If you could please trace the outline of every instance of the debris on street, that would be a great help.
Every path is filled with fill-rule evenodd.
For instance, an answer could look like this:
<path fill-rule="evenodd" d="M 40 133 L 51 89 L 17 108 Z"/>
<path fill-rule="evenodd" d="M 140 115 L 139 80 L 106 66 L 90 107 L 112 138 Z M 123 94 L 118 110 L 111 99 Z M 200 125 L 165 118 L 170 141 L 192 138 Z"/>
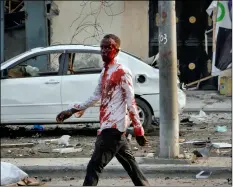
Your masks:
<path fill-rule="evenodd" d="M 182 143 L 185 144 L 192 144 L 192 145 L 200 147 L 201 146 L 206 146 L 207 143 L 211 143 L 209 141 L 205 141 L 193 140 L 195 141 L 190 141 L 180 142 L 182 145 Z"/>
<path fill-rule="evenodd" d="M 199 172 L 196 176 L 197 179 L 205 179 L 209 178 L 212 173 L 211 171 L 203 171 Z"/>
<path fill-rule="evenodd" d="M 21 143 L 17 144 L 1 144 L 1 148 L 10 148 L 25 147 L 33 147 L 34 145 L 34 143 Z"/>
<path fill-rule="evenodd" d="M 228 178 L 227 180 L 229 185 L 232 185 L 232 179 Z"/>
<path fill-rule="evenodd" d="M 67 176 L 63 177 L 63 180 L 66 181 L 70 181 L 76 179 L 74 177 L 70 177 Z"/>
<path fill-rule="evenodd" d="M 5 162 L 1 162 L 1 171 L 3 171 L 5 172 L 1 172 L 1 185 L 6 185 L 10 184 L 15 183 L 29 176 L 28 175 L 28 174 L 23 171 L 16 166 L 10 163 Z"/>
<path fill-rule="evenodd" d="M 82 148 L 77 148 L 76 150 L 73 146 L 72 148 L 67 148 L 53 149 L 52 152 L 58 152 L 62 154 L 67 153 L 73 153 L 78 152 L 82 152 Z"/>
<path fill-rule="evenodd" d="M 186 123 L 191 122 L 189 119 L 189 117 L 187 117 L 183 119 L 179 122 L 182 123 Z"/>
<path fill-rule="evenodd" d="M 45 184 L 45 183 L 38 180 L 34 178 L 27 178 L 29 177 L 25 178 L 18 182 L 17 183 L 18 186 L 40 186 Z"/>
<path fill-rule="evenodd" d="M 146 157 L 151 158 L 155 157 L 154 153 L 148 153 L 146 156 Z"/>
<path fill-rule="evenodd" d="M 1 186 L 40 186 L 44 184 L 35 178 L 33 178 L 29 177 L 27 173 L 26 173 L 15 165 L 8 162 L 1 162 L 1 171 L 4 171 L 2 172 L 1 173 Z M 47 182 L 49 182 L 48 180 Z"/>
<path fill-rule="evenodd" d="M 179 139 L 179 143 L 181 143 L 185 142 L 185 139 Z"/>
<path fill-rule="evenodd" d="M 193 152 L 194 155 L 192 161 L 193 159 L 193 161 L 197 159 L 195 158 L 202 157 L 202 155 L 199 151 L 195 150 Z"/>
<path fill-rule="evenodd" d="M 232 148 L 232 144 L 226 143 L 213 143 L 213 147 L 218 149 L 223 148 Z"/>
<path fill-rule="evenodd" d="M 53 180 L 49 177 L 47 177 L 40 180 L 43 182 L 51 182 Z"/>
<path fill-rule="evenodd" d="M 132 137 L 132 135 L 130 134 L 128 134 L 127 139 L 129 142 L 131 141 Z"/>
<path fill-rule="evenodd" d="M 216 132 L 227 132 L 227 127 L 225 126 L 217 126 L 216 128 Z"/>
<path fill-rule="evenodd" d="M 61 129 L 57 130 L 57 126 L 53 126 L 45 125 L 45 130 L 42 132 L 41 137 L 32 137 L 33 133 L 30 126 L 26 126 L 29 130 L 28 132 L 24 131 L 19 135 L 19 126 L 10 126 L 5 128 L 4 135 L 1 139 L 1 144 L 35 143 L 32 148 L 27 147 L 5 148 L 1 148 L 1 157 L 6 158 L 56 158 L 65 157 L 59 152 L 53 152 L 52 149 L 72 148 L 72 152 L 64 154 L 67 158 L 78 157 L 88 157 L 92 154 L 96 139 L 96 130 L 91 128 L 84 131 L 82 129 L 84 125 L 80 124 L 81 128 L 77 125 L 71 125 L 65 124 Z M 231 137 L 232 125 L 231 120 L 232 118 L 230 113 L 208 113 L 208 120 L 194 123 L 190 122 L 190 116 L 194 113 L 186 113 L 181 115 L 181 120 L 185 119 L 181 125 L 179 134 L 180 154 L 192 154 L 194 150 L 199 151 L 199 148 L 204 148 L 208 143 L 226 143 L 231 144 L 232 136 Z M 147 137 L 149 142 L 149 146 L 133 150 L 134 147 L 138 147 L 135 137 L 129 132 L 133 132 L 133 129 L 128 129 L 127 134 L 131 139 L 130 143 L 134 154 L 136 157 L 147 156 L 148 153 L 154 153 L 155 157 L 159 155 L 159 130 L 156 130 L 157 133 Z M 211 151 L 211 156 L 220 156 L 227 157 L 231 156 L 231 152 L 228 151 L 231 148 L 220 148 L 218 153 L 218 144 L 216 144 Z M 227 132 L 223 133 L 216 132 L 216 126 L 221 125 L 227 126 Z M 63 143 L 58 144 L 58 139 L 62 140 L 66 136 L 68 141 Z M 82 148 L 82 152 L 75 152 L 72 147 L 77 148 Z M 4 136 L 10 133 L 15 134 L 14 138 L 9 138 L 9 136 Z M 54 128 L 54 134 L 51 133 Z M 57 143 L 48 143 L 52 141 Z M 86 134 L 88 130 L 89 134 Z M 224 152 L 227 149 L 228 152 Z M 94 132 L 92 136 L 92 131 Z M 8 128 L 8 131 L 5 129 Z M 75 132 L 75 135 L 72 133 Z"/>
<path fill-rule="evenodd" d="M 43 131 L 44 129 L 43 125 L 37 124 L 35 124 L 32 129 L 32 130 L 37 131 Z"/>
<path fill-rule="evenodd" d="M 48 140 L 40 141 L 40 143 L 55 144 L 69 146 L 69 140 L 71 136 L 67 135 L 63 135 L 61 138 L 57 139 L 52 139 Z"/>
<path fill-rule="evenodd" d="M 213 147 L 213 145 L 209 145 L 211 146 L 207 146 L 203 148 L 202 148 L 197 152 L 200 153 L 201 156 L 205 158 L 208 158 L 210 155 L 210 153 Z"/>
<path fill-rule="evenodd" d="M 198 122 L 207 120 L 208 116 L 207 117 L 206 113 L 202 110 L 201 109 L 198 115 L 191 115 L 189 120 L 194 122 Z"/>

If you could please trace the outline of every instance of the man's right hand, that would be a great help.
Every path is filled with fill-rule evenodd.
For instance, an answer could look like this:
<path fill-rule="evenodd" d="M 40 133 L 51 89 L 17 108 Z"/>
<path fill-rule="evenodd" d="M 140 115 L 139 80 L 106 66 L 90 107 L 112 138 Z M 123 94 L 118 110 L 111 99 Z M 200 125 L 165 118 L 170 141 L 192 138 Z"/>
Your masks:
<path fill-rule="evenodd" d="M 58 123 L 63 123 L 63 121 L 69 118 L 73 115 L 71 110 L 65 110 L 67 111 L 63 111 L 57 115 L 56 120 Z"/>
<path fill-rule="evenodd" d="M 85 111 L 86 110 L 82 110 L 82 111 L 77 112 L 73 115 L 77 118 L 78 118 L 82 117 Z"/>

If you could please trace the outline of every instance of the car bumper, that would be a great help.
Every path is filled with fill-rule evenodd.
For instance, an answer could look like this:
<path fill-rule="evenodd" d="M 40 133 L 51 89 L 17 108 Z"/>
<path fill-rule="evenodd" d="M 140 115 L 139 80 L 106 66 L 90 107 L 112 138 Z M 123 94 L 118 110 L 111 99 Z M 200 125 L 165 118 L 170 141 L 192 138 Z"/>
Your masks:
<path fill-rule="evenodd" d="M 141 95 L 141 98 L 145 100 L 146 101 L 148 102 L 151 107 L 153 111 L 154 115 L 154 117 L 159 117 L 159 94 L 152 94 L 148 95 Z M 182 90 L 178 88 L 178 111 L 180 115 L 184 109 L 186 105 L 186 95 Z"/>

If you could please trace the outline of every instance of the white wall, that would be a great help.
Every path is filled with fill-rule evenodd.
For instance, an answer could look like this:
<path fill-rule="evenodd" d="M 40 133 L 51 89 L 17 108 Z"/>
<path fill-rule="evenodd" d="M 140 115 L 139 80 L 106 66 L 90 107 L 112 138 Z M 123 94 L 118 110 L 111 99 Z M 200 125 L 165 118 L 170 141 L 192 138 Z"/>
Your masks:
<path fill-rule="evenodd" d="M 148 7 L 149 1 L 106 1 L 89 1 L 54 1 L 58 6 L 59 11 L 60 9 L 60 14 L 52 19 L 51 32 L 52 30 L 51 44 L 64 43 L 99 44 L 104 34 L 113 33 L 120 37 L 122 45 L 121 46 L 122 49 L 132 53 L 139 57 L 144 58 L 148 58 L 149 38 L 149 30 Z"/>

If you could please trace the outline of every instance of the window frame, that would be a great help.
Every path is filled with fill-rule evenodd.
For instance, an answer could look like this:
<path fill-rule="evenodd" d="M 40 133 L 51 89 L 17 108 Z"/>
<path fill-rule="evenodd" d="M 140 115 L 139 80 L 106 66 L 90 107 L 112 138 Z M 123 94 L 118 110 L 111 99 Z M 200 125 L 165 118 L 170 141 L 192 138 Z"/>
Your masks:
<path fill-rule="evenodd" d="M 62 76 L 63 74 L 64 64 L 67 64 L 64 62 L 68 61 L 68 55 L 66 51 L 67 50 L 49 50 L 47 51 L 42 51 L 36 52 L 32 54 L 29 54 L 29 55 L 22 58 L 12 64 L 11 64 L 5 68 L 8 72 L 11 68 L 13 68 L 24 62 L 33 58 L 36 57 L 44 55 L 48 55 L 60 53 L 60 54 L 64 54 L 64 56 L 62 58 L 63 66 L 59 66 L 58 73 L 57 75 L 40 76 L 26 77 L 21 77 L 11 78 L 7 77 L 3 79 L 14 79 L 31 78 L 45 77 L 56 76 Z"/>
<path fill-rule="evenodd" d="M 100 56 L 100 52 L 99 50 L 95 50 L 81 49 L 74 50 L 70 49 L 71 50 L 66 50 L 67 54 L 67 58 L 64 65 L 63 71 L 63 75 L 68 76 L 84 74 L 100 74 L 102 70 L 102 68 L 95 68 L 85 69 L 77 71 L 75 71 L 75 74 L 67 74 L 68 72 L 68 56 L 71 52 L 71 54 L 80 53 L 88 53 L 99 54 Z"/>

